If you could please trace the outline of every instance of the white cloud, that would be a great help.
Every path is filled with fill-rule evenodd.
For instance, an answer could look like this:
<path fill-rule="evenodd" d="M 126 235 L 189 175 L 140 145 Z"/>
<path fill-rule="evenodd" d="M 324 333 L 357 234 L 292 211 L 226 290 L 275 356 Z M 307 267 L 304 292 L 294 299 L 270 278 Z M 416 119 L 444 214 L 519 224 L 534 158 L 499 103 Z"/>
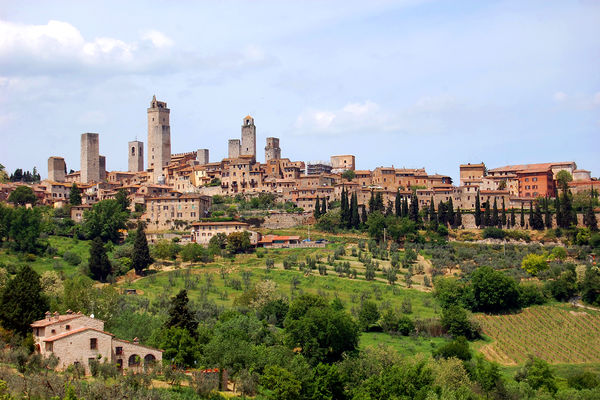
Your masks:
<path fill-rule="evenodd" d="M 170 47 L 174 44 L 173 40 L 161 32 L 154 30 L 149 30 L 142 33 L 141 39 L 150 41 L 157 48 L 161 48 Z"/>

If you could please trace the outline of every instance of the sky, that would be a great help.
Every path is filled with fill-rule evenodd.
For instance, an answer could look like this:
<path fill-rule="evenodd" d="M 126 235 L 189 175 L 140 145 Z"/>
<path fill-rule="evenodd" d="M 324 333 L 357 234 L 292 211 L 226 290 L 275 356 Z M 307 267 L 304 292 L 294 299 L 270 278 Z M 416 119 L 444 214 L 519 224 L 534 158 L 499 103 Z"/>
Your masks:
<path fill-rule="evenodd" d="M 46 177 L 48 156 L 64 156 L 68 169 L 79 170 L 80 135 L 85 132 L 100 133 L 100 154 L 107 156 L 107 170 L 127 170 L 127 142 L 138 139 L 147 143 L 147 108 L 154 94 L 170 108 L 172 153 L 208 148 L 212 162 L 227 157 L 227 139 L 240 137 L 242 120 L 248 113 L 256 119 L 258 161 L 264 161 L 265 137 L 279 137 L 283 157 L 301 161 L 324 160 L 335 154 L 356 154 L 357 169 L 373 169 L 379 166 L 426 168 L 428 172 L 449 175 L 458 183 L 459 164 L 483 162 L 490 168 L 511 164 L 574 160 L 580 168 L 591 170 L 594 177 L 600 174 L 600 0 L 438 1 L 412 0 L 244 1 L 0 1 L 0 161 L 8 172 L 35 167 Z"/>

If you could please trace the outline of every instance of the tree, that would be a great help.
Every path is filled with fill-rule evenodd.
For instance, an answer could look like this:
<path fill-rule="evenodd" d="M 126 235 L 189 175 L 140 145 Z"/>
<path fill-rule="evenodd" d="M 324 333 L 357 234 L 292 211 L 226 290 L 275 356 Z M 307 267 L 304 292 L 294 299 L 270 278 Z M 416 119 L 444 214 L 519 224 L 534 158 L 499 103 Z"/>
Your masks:
<path fill-rule="evenodd" d="M 520 226 L 522 227 L 526 226 L 525 225 L 524 206 L 522 202 L 521 204 L 520 221 Z"/>
<path fill-rule="evenodd" d="M 487 266 L 483 266 L 474 271 L 471 276 L 471 280 L 474 304 L 474 310 L 478 311 L 495 313 L 519 308 L 518 298 L 519 296 L 517 284 L 513 278 L 506 275 Z"/>
<path fill-rule="evenodd" d="M 321 203 L 321 210 L 320 208 L 321 215 L 325 214 L 327 211 L 327 202 L 325 197 L 323 197 Z"/>
<path fill-rule="evenodd" d="M 230 253 L 235 254 L 245 252 L 251 248 L 250 237 L 250 233 L 246 231 L 242 232 L 236 232 L 232 233 L 227 236 L 227 243 L 226 248 Z"/>
<path fill-rule="evenodd" d="M 399 191 L 396 192 L 396 193 L 394 205 L 395 205 L 395 215 L 398 217 L 403 217 L 402 212 L 402 201 L 401 196 Z"/>
<path fill-rule="evenodd" d="M 465 309 L 457 305 L 452 305 L 442 310 L 441 324 L 452 337 L 457 338 L 462 336 L 468 339 L 474 339 L 477 335 L 472 326 Z"/>
<path fill-rule="evenodd" d="M 30 324 L 36 320 L 43 318 L 44 314 L 48 309 L 48 302 L 43 293 L 40 281 L 40 276 L 29 266 L 25 264 L 18 272 L 6 285 L 0 297 L 0 321 L 3 327 L 24 336 L 30 332 Z"/>
<path fill-rule="evenodd" d="M 366 209 L 367 208 L 363 205 L 361 208 L 361 224 L 366 224 L 368 217 Z"/>
<path fill-rule="evenodd" d="M 437 359 L 442 358 L 448 359 L 454 357 L 460 360 L 465 361 L 469 361 L 472 357 L 469 347 L 469 343 L 467 341 L 465 337 L 458 337 L 435 350 L 432 355 Z"/>
<path fill-rule="evenodd" d="M 437 230 L 438 223 L 438 219 L 436 213 L 433 196 L 432 196 L 430 201 L 429 214 L 429 225 L 431 230 Z"/>
<path fill-rule="evenodd" d="M 409 218 L 414 221 L 417 225 L 420 225 L 419 207 L 418 203 L 418 199 L 415 193 L 413 192 L 411 199 L 410 205 Z"/>
<path fill-rule="evenodd" d="M 340 359 L 345 352 L 353 351 L 358 347 L 359 329 L 352 317 L 343 311 L 333 309 L 320 297 L 314 295 L 304 294 L 295 299 L 291 304 L 287 315 L 284 321 L 285 343 L 291 348 L 299 348 L 301 353 L 315 366 L 320 362 L 334 362 Z"/>
<path fill-rule="evenodd" d="M 536 230 L 543 230 L 545 226 L 543 221 L 542 214 L 540 207 L 539 202 L 536 202 L 535 209 L 533 215 L 533 219 L 530 227 Z"/>
<path fill-rule="evenodd" d="M 515 374 L 515 380 L 519 382 L 527 382 L 532 389 L 537 390 L 543 387 L 547 389 L 551 393 L 556 393 L 557 391 L 556 380 L 548 363 L 541 359 L 530 356 L 525 365 Z"/>
<path fill-rule="evenodd" d="M 268 365 L 265 369 L 261 378 L 261 384 L 271 391 L 271 394 L 266 398 L 274 400 L 299 400 L 302 388 L 301 381 L 296 378 L 291 372 L 281 367 L 273 365 Z"/>
<path fill-rule="evenodd" d="M 124 189 L 119 189 L 115 197 L 115 199 L 119 205 L 122 212 L 130 212 L 128 211 L 130 203 L 130 202 L 127 191 Z"/>
<path fill-rule="evenodd" d="M 132 265 L 135 270 L 136 274 L 140 275 L 146 269 L 151 265 L 153 261 L 151 257 L 145 232 L 143 224 L 139 221 L 137 227 L 132 260 Z"/>
<path fill-rule="evenodd" d="M 587 267 L 585 274 L 584 279 L 581 285 L 581 290 L 582 298 L 585 302 L 596 306 L 600 305 L 600 273 L 597 268 Z"/>
<path fill-rule="evenodd" d="M 539 255 L 534 253 L 531 253 L 523 258 L 521 265 L 522 269 L 526 270 L 530 274 L 535 276 L 541 271 L 548 269 L 548 264 L 546 258 L 544 254 Z"/>
<path fill-rule="evenodd" d="M 11 192 L 7 200 L 12 203 L 16 206 L 23 206 L 27 204 L 35 205 L 37 198 L 31 188 L 27 186 L 19 186 Z"/>
<path fill-rule="evenodd" d="M 382 239 L 383 235 L 383 231 L 385 227 L 385 217 L 381 213 L 377 211 L 372 213 L 369 215 L 366 223 L 370 237 L 378 241 Z"/>
<path fill-rule="evenodd" d="M 119 230 L 126 228 L 125 223 L 128 218 L 128 214 L 121 209 L 121 205 L 115 200 L 110 199 L 108 200 L 103 200 L 93 205 L 92 209 L 84 213 L 84 221 L 83 228 L 89 238 L 99 237 L 104 241 L 111 241 L 115 243 L 120 239 L 121 235 Z"/>
<path fill-rule="evenodd" d="M 577 220 L 575 211 L 572 206 L 572 198 L 571 194 L 565 186 L 560 197 L 560 214 L 561 220 L 558 224 L 558 226 L 565 229 L 571 227 L 572 224 L 577 224 Z"/>
<path fill-rule="evenodd" d="M 69 204 L 74 205 L 81 205 L 82 203 L 81 191 L 78 187 L 76 183 L 73 183 L 70 190 L 69 199 Z"/>
<path fill-rule="evenodd" d="M 198 323 L 194 314 L 189 307 L 189 301 L 186 289 L 182 289 L 178 294 L 171 299 L 171 303 L 169 309 L 169 314 L 165 324 L 165 328 L 173 328 L 173 327 L 185 329 L 192 337 L 197 338 L 198 332 L 197 333 Z"/>
<path fill-rule="evenodd" d="M 572 181 L 573 179 L 572 175 L 566 170 L 562 170 L 557 173 L 556 178 L 557 182 L 562 190 L 566 191 L 568 187 L 568 183 Z"/>
<path fill-rule="evenodd" d="M 340 220 L 341 226 L 346 227 L 350 218 L 350 211 L 349 207 L 350 207 L 348 200 L 348 196 L 347 192 L 343 186 L 341 196 L 341 203 Z M 371 197 L 373 197 L 373 195 L 371 192 Z"/>
<path fill-rule="evenodd" d="M 40 250 L 39 239 L 42 227 L 42 216 L 39 208 L 29 209 L 23 207 L 19 207 L 5 214 L 5 218 L 11 218 L 5 222 L 8 232 L 8 237 L 12 240 L 11 247 L 16 251 L 32 253 L 36 253 Z"/>
<path fill-rule="evenodd" d="M 457 207 L 456 214 L 455 212 L 454 226 L 457 227 L 457 228 L 462 226 L 462 216 L 460 207 Z"/>
<path fill-rule="evenodd" d="M 95 237 L 90 246 L 89 269 L 91 278 L 98 281 L 105 282 L 108 276 L 112 271 L 112 267 L 109 260 L 103 243 L 100 237 Z"/>
<path fill-rule="evenodd" d="M 496 228 L 499 224 L 499 215 L 497 203 L 497 199 L 498 198 L 494 197 L 493 209 L 492 213 L 491 222 L 490 226 L 495 226 Z"/>
<path fill-rule="evenodd" d="M 0 183 L 5 183 L 9 181 L 9 178 L 5 170 L 5 168 L 1 163 L 0 165 Z"/>
<path fill-rule="evenodd" d="M 597 231 L 598 229 L 597 219 L 594 211 L 593 202 L 591 198 L 589 204 L 586 208 L 584 216 L 584 223 L 586 227 L 593 231 Z"/>
<path fill-rule="evenodd" d="M 355 178 L 356 175 L 354 170 L 345 170 L 341 175 L 343 179 L 345 179 L 350 182 L 351 181 Z"/>
<path fill-rule="evenodd" d="M 507 217 L 506 213 L 505 200 L 503 196 L 502 201 L 502 207 L 501 224 L 502 226 L 506 226 L 507 224 Z"/>
<path fill-rule="evenodd" d="M 379 319 L 380 315 L 377 306 L 374 302 L 366 300 L 362 304 L 358 315 L 360 327 L 364 331 L 368 331 L 370 326 L 376 324 Z"/>
<path fill-rule="evenodd" d="M 319 197 L 317 194 L 315 201 L 314 210 L 313 214 L 315 219 L 317 219 L 318 220 L 321 215 L 320 204 Z"/>
<path fill-rule="evenodd" d="M 514 208 L 511 208 L 510 221 L 511 228 L 512 226 L 513 228 L 516 224 L 516 217 Z"/>
<path fill-rule="evenodd" d="M 447 203 L 445 208 L 446 210 L 446 224 L 454 225 L 455 223 L 455 211 L 454 209 L 452 197 L 450 197 Z"/>
<path fill-rule="evenodd" d="M 488 201 L 485 202 L 484 214 L 483 221 L 483 225 L 486 226 L 491 226 L 492 222 L 492 221 L 489 198 L 488 197 Z"/>
<path fill-rule="evenodd" d="M 358 229 L 360 226 L 360 218 L 358 208 L 358 201 L 356 192 L 354 192 L 351 197 L 350 210 L 351 211 L 350 226 L 351 228 Z"/>
<path fill-rule="evenodd" d="M 544 200 L 544 224 L 546 229 L 551 229 L 552 227 L 552 217 L 549 208 L 549 200 L 547 196 Z"/>
<path fill-rule="evenodd" d="M 481 226 L 482 222 L 480 198 L 478 190 L 476 195 L 475 202 L 475 223 L 477 227 Z"/>
<path fill-rule="evenodd" d="M 408 198 L 404 198 L 403 202 L 402 203 L 402 217 L 409 217 L 409 211 Z"/>

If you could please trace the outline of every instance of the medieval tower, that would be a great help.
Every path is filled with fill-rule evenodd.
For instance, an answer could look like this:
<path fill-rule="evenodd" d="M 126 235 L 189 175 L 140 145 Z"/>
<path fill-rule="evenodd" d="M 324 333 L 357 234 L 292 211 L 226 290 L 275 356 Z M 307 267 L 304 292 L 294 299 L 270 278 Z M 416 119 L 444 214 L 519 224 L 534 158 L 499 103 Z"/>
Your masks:
<path fill-rule="evenodd" d="M 99 144 L 99 133 L 85 133 L 81 135 L 81 145 L 80 164 L 81 162 L 80 181 L 83 183 L 100 182 L 100 167 Z"/>
<path fill-rule="evenodd" d="M 147 110 L 148 116 L 148 168 L 153 170 L 153 182 L 157 183 L 160 177 L 163 173 L 163 167 L 167 166 L 170 162 L 171 156 L 170 126 L 169 117 L 170 111 L 167 107 L 167 102 L 156 101 L 156 96 L 153 96 L 150 106 Z"/>
<path fill-rule="evenodd" d="M 53 156 L 48 158 L 48 180 L 56 182 L 65 182 L 66 170 L 66 165 L 64 159 L 65 158 Z"/>
<path fill-rule="evenodd" d="M 144 170 L 143 151 L 143 142 L 139 141 L 133 141 L 128 143 L 128 172 L 140 172 Z"/>
<path fill-rule="evenodd" d="M 230 159 L 239 158 L 240 154 L 240 149 L 241 145 L 240 143 L 240 139 L 230 139 L 228 142 L 228 158 Z"/>
<path fill-rule="evenodd" d="M 244 118 L 242 127 L 240 156 L 251 156 L 256 158 L 256 128 L 254 123 L 254 119 L 249 115 Z"/>
<path fill-rule="evenodd" d="M 266 138 L 265 157 L 265 163 L 271 160 L 277 160 L 281 158 L 281 150 L 279 146 L 279 138 L 271 137 Z"/>

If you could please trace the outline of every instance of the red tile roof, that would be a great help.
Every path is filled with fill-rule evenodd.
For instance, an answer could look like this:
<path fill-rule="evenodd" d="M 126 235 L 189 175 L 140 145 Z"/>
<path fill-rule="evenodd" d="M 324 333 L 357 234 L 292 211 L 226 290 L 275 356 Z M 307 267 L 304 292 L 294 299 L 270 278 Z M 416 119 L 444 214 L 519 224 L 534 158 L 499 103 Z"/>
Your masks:
<path fill-rule="evenodd" d="M 42 341 L 47 342 L 51 342 L 62 339 L 69 336 L 89 330 L 93 330 L 97 332 L 111 336 L 115 336 L 113 334 L 103 331 L 90 327 L 82 327 L 66 332 L 47 338 Z"/>
<path fill-rule="evenodd" d="M 49 319 L 47 318 L 33 322 L 33 323 L 29 325 L 34 328 L 41 327 L 45 327 L 53 324 L 72 320 L 80 317 L 84 315 L 82 314 L 72 314 L 70 315 L 60 315 L 57 320 L 54 316 L 49 317 L 51 318 Z"/>

